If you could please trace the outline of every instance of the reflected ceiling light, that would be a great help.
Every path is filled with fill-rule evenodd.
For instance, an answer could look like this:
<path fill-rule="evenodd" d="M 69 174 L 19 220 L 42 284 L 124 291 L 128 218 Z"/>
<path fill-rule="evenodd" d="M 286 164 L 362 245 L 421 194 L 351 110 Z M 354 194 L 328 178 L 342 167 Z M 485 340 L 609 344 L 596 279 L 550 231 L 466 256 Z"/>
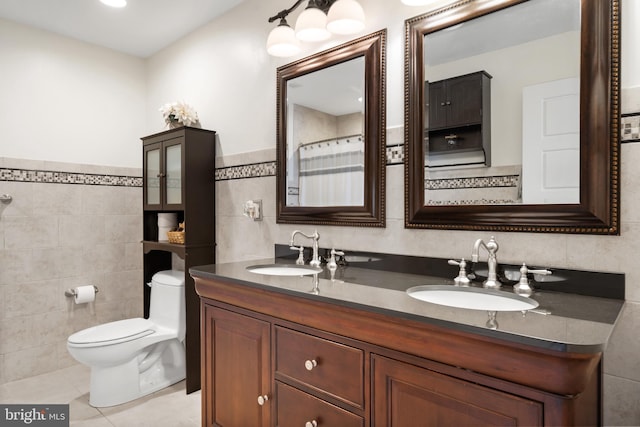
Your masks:
<path fill-rule="evenodd" d="M 300 41 L 313 42 L 326 40 L 333 34 L 354 34 L 363 31 L 365 18 L 361 5 L 355 0 L 309 0 L 306 9 L 298 16 L 295 26 L 295 31 L 289 26 L 285 18 L 305 0 L 297 0 L 291 8 L 283 10 L 274 16 L 270 17 L 268 21 L 273 22 L 280 19 L 279 25 L 270 32 L 267 41 L 267 50 L 270 55 L 283 57 L 295 55 L 301 51 Z"/>
<path fill-rule="evenodd" d="M 126 6 L 127 4 L 126 0 L 100 0 L 102 3 L 108 6 L 117 8 L 121 8 Z"/>

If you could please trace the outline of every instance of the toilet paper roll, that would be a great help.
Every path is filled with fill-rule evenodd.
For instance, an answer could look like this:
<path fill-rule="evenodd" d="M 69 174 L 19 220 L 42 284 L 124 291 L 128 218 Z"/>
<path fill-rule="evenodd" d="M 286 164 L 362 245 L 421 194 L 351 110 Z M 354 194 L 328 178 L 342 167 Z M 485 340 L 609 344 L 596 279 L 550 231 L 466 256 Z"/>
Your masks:
<path fill-rule="evenodd" d="M 74 299 L 74 303 L 79 304 L 86 303 L 95 301 L 95 287 L 91 285 L 81 286 L 74 289 L 75 294 Z"/>

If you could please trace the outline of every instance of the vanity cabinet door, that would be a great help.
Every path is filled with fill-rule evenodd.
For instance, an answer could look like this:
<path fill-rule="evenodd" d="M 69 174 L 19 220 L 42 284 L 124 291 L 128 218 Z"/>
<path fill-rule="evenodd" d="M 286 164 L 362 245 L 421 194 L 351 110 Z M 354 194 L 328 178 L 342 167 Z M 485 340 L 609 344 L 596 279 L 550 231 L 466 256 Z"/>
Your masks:
<path fill-rule="evenodd" d="M 203 382 L 202 395 L 203 425 L 226 427 L 245 427 L 249 426 L 262 427 L 270 426 L 273 402 L 271 386 L 271 366 L 270 323 L 258 319 L 204 304 L 203 309 L 203 333 L 204 337 L 203 350 Z"/>
<path fill-rule="evenodd" d="M 470 426 L 543 426 L 543 404 L 431 371 L 424 368 L 376 355 L 372 355 L 372 384 L 373 414 L 372 426 L 385 427 Z"/>

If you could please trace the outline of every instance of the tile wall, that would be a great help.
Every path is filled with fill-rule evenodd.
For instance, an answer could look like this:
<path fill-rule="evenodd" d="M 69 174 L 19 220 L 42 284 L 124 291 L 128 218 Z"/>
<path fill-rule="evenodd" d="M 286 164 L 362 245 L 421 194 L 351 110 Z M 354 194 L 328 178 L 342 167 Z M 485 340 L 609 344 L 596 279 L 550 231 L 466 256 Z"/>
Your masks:
<path fill-rule="evenodd" d="M 71 333 L 96 324 L 142 315 L 142 260 L 141 169 L 133 169 L 0 158 L 0 194 L 9 194 L 12 198 L 10 203 L 0 203 L 0 384 L 52 371 L 75 363 L 66 350 L 66 339 Z M 64 294 L 65 289 L 91 284 L 99 288 L 95 303 L 75 305 Z"/>

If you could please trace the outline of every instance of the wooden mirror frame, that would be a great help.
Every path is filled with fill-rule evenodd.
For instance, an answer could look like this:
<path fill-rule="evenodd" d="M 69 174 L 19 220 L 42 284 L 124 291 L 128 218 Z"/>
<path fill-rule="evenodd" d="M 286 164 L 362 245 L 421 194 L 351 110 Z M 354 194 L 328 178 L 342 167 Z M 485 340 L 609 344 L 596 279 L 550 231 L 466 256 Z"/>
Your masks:
<path fill-rule="evenodd" d="M 619 234 L 619 33 L 620 29 L 619 0 L 599 1 L 581 0 L 580 151 L 580 204 L 440 206 L 425 206 L 424 193 L 423 113 L 424 97 L 424 35 L 528 0 L 505 0 L 492 7 L 482 7 L 479 1 L 463 0 L 450 5 L 405 21 L 405 228 L 480 230 L 596 234 Z M 454 9 L 460 19 L 446 19 Z"/>
<path fill-rule="evenodd" d="M 385 227 L 385 215 L 386 119 L 385 87 L 386 77 L 385 61 L 386 49 L 386 29 L 385 29 L 277 68 L 277 186 L 276 190 L 277 208 L 276 223 Z M 365 150 L 364 181 L 364 206 L 336 206 L 310 207 L 286 205 L 286 177 L 287 81 L 291 79 L 362 56 L 366 59 L 364 64 L 365 98 L 364 128 Z"/>

